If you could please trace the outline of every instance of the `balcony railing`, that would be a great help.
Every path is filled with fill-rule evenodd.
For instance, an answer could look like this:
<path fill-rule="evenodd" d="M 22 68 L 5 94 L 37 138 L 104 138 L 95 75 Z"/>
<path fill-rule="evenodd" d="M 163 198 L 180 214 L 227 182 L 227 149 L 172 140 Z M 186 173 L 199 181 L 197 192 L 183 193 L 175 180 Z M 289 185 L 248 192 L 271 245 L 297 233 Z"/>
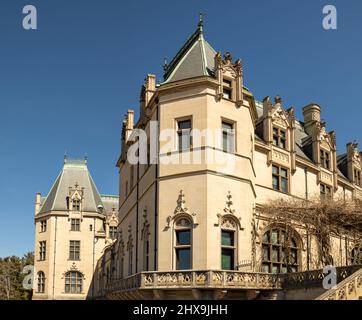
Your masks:
<path fill-rule="evenodd" d="M 324 277 L 327 275 L 322 270 L 318 270 L 301 272 L 284 274 L 277 274 L 250 272 L 234 271 L 205 270 L 154 272 L 142 272 L 123 279 L 114 279 L 109 282 L 106 289 L 106 293 L 130 291 L 136 289 L 146 290 L 149 289 L 184 289 L 188 288 L 192 289 L 197 288 L 211 289 L 215 288 L 228 289 L 250 289 L 261 290 L 284 289 L 294 289 L 303 288 L 322 287 Z M 355 266 L 337 267 L 337 284 L 351 275 L 362 267 L 362 266 Z"/>
<path fill-rule="evenodd" d="M 133 289 L 157 289 L 184 288 L 226 288 L 263 289 L 276 289 L 281 288 L 281 280 L 279 276 L 275 274 L 260 273 L 233 271 L 217 271 L 204 270 L 200 271 L 179 271 L 157 272 L 142 272 L 124 279 L 117 279 L 110 282 L 107 287 L 107 292 L 121 291 L 125 291 Z"/>

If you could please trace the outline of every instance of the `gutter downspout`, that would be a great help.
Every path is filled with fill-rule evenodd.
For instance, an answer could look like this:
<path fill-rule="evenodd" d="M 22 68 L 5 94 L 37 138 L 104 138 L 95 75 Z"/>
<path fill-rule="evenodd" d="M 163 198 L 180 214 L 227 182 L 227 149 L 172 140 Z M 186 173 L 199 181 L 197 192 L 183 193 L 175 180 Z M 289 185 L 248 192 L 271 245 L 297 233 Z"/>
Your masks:
<path fill-rule="evenodd" d="M 156 119 L 158 127 L 157 130 L 157 144 L 156 148 L 157 154 L 157 160 L 155 166 L 156 166 L 155 175 L 155 181 L 156 179 L 155 188 L 155 201 L 154 232 L 154 271 L 157 271 L 158 265 L 157 261 L 158 259 L 158 228 L 158 208 L 159 190 L 158 186 L 159 166 L 159 136 L 160 132 L 159 119 L 159 102 L 157 102 L 156 109 L 157 107 L 156 114 Z"/>

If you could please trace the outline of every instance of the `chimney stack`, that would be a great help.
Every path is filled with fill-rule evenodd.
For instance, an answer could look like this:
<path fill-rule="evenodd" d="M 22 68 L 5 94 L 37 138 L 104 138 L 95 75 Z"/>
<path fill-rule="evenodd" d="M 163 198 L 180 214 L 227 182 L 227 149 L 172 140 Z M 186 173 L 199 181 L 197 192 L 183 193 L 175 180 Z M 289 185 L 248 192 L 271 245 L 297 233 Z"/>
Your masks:
<path fill-rule="evenodd" d="M 321 109 L 319 105 L 313 103 L 308 105 L 303 108 L 304 123 L 305 131 L 310 135 L 312 135 L 314 131 L 315 125 L 321 121 L 321 116 L 320 118 L 321 113 Z"/>

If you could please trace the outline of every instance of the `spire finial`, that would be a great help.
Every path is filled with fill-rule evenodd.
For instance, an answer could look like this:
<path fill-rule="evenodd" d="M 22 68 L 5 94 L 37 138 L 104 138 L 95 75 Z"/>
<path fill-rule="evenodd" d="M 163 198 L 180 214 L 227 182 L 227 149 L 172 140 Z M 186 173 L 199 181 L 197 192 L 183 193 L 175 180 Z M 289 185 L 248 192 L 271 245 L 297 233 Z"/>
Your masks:
<path fill-rule="evenodd" d="M 168 66 L 167 61 L 167 57 L 165 57 L 164 60 L 163 68 L 165 72 Z"/>
<path fill-rule="evenodd" d="M 203 19 L 205 15 L 206 14 L 204 14 L 200 12 L 199 15 L 199 21 L 198 25 L 199 31 L 203 31 Z"/>

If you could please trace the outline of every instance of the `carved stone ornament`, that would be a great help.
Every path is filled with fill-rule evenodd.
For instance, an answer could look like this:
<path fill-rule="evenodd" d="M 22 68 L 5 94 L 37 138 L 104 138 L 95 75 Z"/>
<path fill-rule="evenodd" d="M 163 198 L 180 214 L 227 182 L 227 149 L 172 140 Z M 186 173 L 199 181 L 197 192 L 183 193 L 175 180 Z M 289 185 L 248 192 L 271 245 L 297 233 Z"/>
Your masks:
<path fill-rule="evenodd" d="M 194 226 L 197 226 L 198 224 L 196 221 L 196 213 L 190 213 L 188 209 L 185 205 L 185 195 L 182 189 L 180 192 L 177 201 L 177 205 L 174 211 L 174 215 L 172 216 L 168 216 L 167 219 L 167 224 L 166 228 L 170 228 L 171 222 L 176 220 L 181 217 L 184 216 L 191 220 L 192 221 Z"/>
<path fill-rule="evenodd" d="M 229 191 L 227 195 L 226 206 L 223 211 L 225 213 L 221 214 L 217 214 L 218 222 L 214 225 L 216 226 L 220 226 L 223 228 L 231 229 L 235 229 L 239 228 L 240 230 L 244 230 L 243 229 L 240 222 L 241 221 L 241 217 L 236 217 L 235 214 L 235 209 L 233 208 L 233 204 L 231 192 Z"/>
<path fill-rule="evenodd" d="M 71 266 L 66 271 L 62 273 L 62 278 L 63 280 L 68 272 L 73 272 L 71 271 L 79 272 L 82 276 L 84 280 L 85 278 L 84 273 L 80 271 L 75 262 L 73 262 Z"/>

